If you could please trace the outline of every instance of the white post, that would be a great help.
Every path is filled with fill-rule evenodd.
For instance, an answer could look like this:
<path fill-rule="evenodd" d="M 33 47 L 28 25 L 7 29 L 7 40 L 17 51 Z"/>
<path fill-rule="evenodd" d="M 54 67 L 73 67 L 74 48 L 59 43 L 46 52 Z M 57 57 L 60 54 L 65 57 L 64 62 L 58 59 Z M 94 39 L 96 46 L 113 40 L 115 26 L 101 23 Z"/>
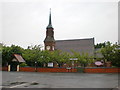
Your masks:
<path fill-rule="evenodd" d="M 17 65 L 17 71 L 19 71 L 19 65 Z"/>
<path fill-rule="evenodd" d="M 72 66 L 74 69 L 74 61 L 72 61 Z"/>
<path fill-rule="evenodd" d="M 8 71 L 10 71 L 10 67 L 12 66 L 8 65 Z"/>

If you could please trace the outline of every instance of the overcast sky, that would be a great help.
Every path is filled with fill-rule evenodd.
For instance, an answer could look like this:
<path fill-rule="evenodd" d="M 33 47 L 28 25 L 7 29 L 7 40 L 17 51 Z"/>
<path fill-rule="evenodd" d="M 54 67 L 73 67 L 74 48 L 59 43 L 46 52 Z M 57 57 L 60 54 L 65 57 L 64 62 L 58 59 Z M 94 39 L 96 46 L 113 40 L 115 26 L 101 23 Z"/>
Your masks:
<path fill-rule="evenodd" d="M 4 1 L 0 3 L 1 7 L 0 12 L 0 29 L 2 33 L 2 38 L 1 40 L 4 44 L 9 45 L 13 44 L 18 45 L 25 48 L 30 45 L 43 44 L 46 34 L 46 28 L 48 24 L 49 16 L 49 10 L 51 7 L 52 13 L 52 23 L 54 30 L 54 34 L 55 40 L 77 39 L 86 38 L 95 38 L 95 44 L 98 43 L 102 43 L 106 41 L 110 41 L 110 42 L 114 43 L 118 41 L 118 0 L 11 0 L 4 0 Z"/>

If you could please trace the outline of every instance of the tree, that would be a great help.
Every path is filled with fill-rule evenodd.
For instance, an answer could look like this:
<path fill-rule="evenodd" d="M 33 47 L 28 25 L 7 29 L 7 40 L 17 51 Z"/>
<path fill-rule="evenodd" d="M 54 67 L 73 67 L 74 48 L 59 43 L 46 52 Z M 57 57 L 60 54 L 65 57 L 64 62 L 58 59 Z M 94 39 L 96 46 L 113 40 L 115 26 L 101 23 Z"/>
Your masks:
<path fill-rule="evenodd" d="M 105 47 L 101 48 L 100 52 L 101 52 L 104 57 L 105 60 L 107 61 L 111 61 L 113 66 L 115 66 L 119 67 L 120 65 L 120 52 L 119 45 L 110 43 L 111 42 L 106 42 L 105 45 Z"/>
<path fill-rule="evenodd" d="M 94 49 L 99 48 L 105 47 L 105 44 L 106 42 L 102 43 L 97 43 L 94 47 L 96 48 Z"/>
<path fill-rule="evenodd" d="M 59 63 L 59 62 L 61 58 L 60 53 L 61 55 L 61 51 L 57 50 L 50 52 L 50 57 L 52 61 L 52 62 Z"/>
<path fill-rule="evenodd" d="M 26 49 L 24 49 L 23 56 L 26 61 L 26 63 L 30 66 L 35 66 L 35 62 L 39 62 L 39 60 L 41 56 L 41 51 L 42 53 L 41 48 L 43 46 L 39 45 L 34 45 L 36 46 L 28 46 L 28 48 Z"/>
<path fill-rule="evenodd" d="M 42 63 L 43 64 L 47 64 L 47 63 L 52 61 L 50 57 L 50 51 L 46 50 L 42 51 L 38 60 L 38 62 Z"/>
<path fill-rule="evenodd" d="M 100 50 L 105 60 L 106 59 L 107 61 L 111 61 L 112 59 L 113 54 L 115 49 L 115 45 L 111 45 L 113 44 L 111 43 L 109 41 L 105 43 L 105 47 L 102 47 L 101 50 Z"/>
<path fill-rule="evenodd" d="M 70 63 L 70 59 L 71 55 L 70 54 L 66 52 L 62 52 L 60 55 L 60 57 L 57 62 L 58 62 L 60 67 L 65 63 L 69 64 Z"/>
<path fill-rule="evenodd" d="M 81 65 L 81 66 L 85 66 L 83 67 L 87 66 L 87 64 L 94 62 L 94 61 L 93 57 L 88 55 L 88 53 L 84 53 L 80 54 L 79 52 L 72 51 L 73 55 L 72 54 L 72 58 L 77 58 Z"/>
<path fill-rule="evenodd" d="M 116 49 L 114 53 L 113 52 L 112 64 L 115 66 L 120 67 L 120 49 L 118 49 L 120 48 Z"/>
<path fill-rule="evenodd" d="M 2 49 L 3 45 L 4 44 L 0 43 L 0 52 L 2 52 Z"/>
<path fill-rule="evenodd" d="M 3 45 L 4 44 L 0 43 L 0 65 L 2 65 L 2 49 Z"/>
<path fill-rule="evenodd" d="M 14 54 L 18 54 L 22 55 L 24 49 L 19 46 L 11 45 L 11 47 L 7 46 L 4 45 L 2 49 L 2 65 L 6 65 L 9 61 L 10 63 L 13 58 L 14 58 Z"/>

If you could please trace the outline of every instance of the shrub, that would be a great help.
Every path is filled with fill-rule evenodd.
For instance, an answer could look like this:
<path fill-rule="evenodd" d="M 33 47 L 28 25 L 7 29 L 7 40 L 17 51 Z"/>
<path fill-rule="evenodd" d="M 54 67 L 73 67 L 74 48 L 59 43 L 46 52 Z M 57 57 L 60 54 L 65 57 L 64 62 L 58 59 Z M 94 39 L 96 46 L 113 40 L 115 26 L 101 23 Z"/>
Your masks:
<path fill-rule="evenodd" d="M 20 66 L 23 67 L 28 66 L 26 63 L 21 63 Z"/>

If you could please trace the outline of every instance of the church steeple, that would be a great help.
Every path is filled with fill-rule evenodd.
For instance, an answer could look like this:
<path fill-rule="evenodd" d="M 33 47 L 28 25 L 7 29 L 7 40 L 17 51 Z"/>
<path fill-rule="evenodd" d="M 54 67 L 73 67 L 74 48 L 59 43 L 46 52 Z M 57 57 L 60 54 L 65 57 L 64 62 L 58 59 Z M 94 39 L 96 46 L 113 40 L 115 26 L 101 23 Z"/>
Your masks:
<path fill-rule="evenodd" d="M 49 23 L 46 29 L 47 29 L 46 32 L 46 37 L 44 41 L 45 46 L 45 50 L 53 51 L 55 47 L 55 43 L 54 34 L 54 28 L 52 27 L 51 16 L 51 8 L 50 10 L 49 19 Z"/>
<path fill-rule="evenodd" d="M 51 15 L 51 7 L 50 9 L 49 20 L 49 25 L 48 23 L 47 29 L 50 28 L 54 28 L 52 26 Z"/>

